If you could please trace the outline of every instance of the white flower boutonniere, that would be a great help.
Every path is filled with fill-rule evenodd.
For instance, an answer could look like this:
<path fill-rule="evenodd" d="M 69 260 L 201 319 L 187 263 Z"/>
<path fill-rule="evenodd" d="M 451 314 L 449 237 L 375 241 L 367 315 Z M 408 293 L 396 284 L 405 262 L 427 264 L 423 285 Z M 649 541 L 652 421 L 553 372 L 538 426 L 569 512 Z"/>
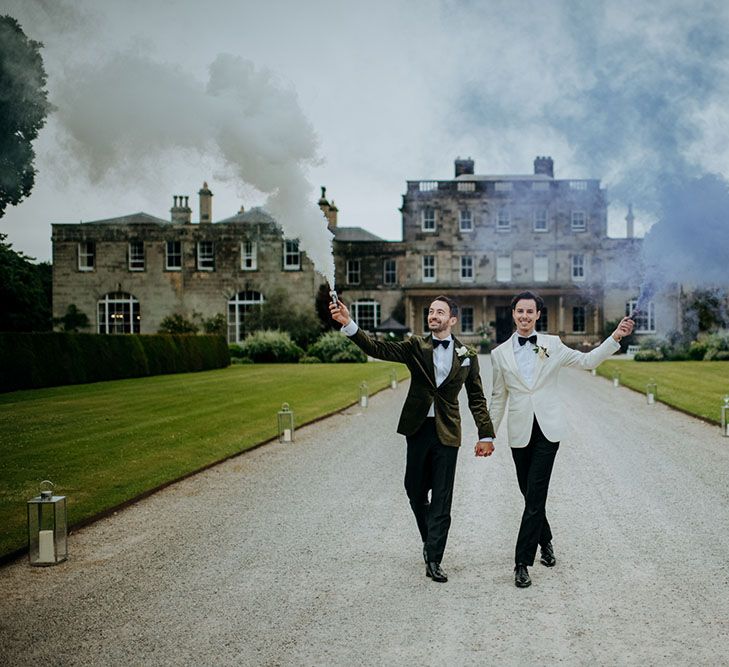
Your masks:
<path fill-rule="evenodd" d="M 542 361 L 545 357 L 549 357 L 546 347 L 542 346 L 538 346 L 536 344 L 533 348 L 533 351 L 538 354 L 538 358 Z"/>
<path fill-rule="evenodd" d="M 477 356 L 477 352 L 474 347 L 468 346 L 462 346 L 456 349 L 456 353 L 459 359 L 463 359 L 465 357 L 469 357 L 469 358 Z"/>

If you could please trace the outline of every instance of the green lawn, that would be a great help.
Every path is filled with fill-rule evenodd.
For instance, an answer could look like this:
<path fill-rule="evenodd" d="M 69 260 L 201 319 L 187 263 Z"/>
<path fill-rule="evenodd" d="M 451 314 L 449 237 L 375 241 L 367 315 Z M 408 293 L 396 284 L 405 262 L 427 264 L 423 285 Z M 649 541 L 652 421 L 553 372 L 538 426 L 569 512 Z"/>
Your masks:
<path fill-rule="evenodd" d="M 68 497 L 69 521 L 71 525 L 202 467 L 277 436 L 277 413 L 284 401 L 294 410 L 296 427 L 357 402 L 360 382 L 367 381 L 371 393 L 389 385 L 391 369 L 396 368 L 400 380 L 409 376 L 406 367 L 396 364 L 374 362 L 365 364 L 239 365 L 213 371 L 104 382 L 0 394 L 0 556 L 26 545 L 26 501 L 37 494 L 39 481 L 49 478 L 56 483 L 56 491 Z"/>
<path fill-rule="evenodd" d="M 699 417 L 720 424 L 720 414 L 724 395 L 729 394 L 729 362 L 688 361 L 680 362 L 641 362 L 617 360 L 610 360 L 600 365 L 597 373 L 612 379 L 614 370 L 620 371 L 621 384 L 641 392 L 645 393 L 646 384 L 653 379 L 657 384 L 657 400 Z"/>

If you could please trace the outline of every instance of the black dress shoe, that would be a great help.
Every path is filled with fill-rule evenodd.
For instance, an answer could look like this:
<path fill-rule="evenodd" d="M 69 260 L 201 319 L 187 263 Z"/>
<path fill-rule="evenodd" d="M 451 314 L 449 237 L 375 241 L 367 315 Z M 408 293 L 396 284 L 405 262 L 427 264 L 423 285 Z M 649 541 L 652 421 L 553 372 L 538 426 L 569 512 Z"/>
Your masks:
<path fill-rule="evenodd" d="M 437 582 L 447 582 L 448 579 L 445 573 L 442 569 L 439 563 L 431 561 L 426 563 L 426 576 Z"/>
<path fill-rule="evenodd" d="M 427 551 L 425 545 L 423 547 L 423 555 L 424 561 L 426 564 L 426 566 L 428 562 L 428 558 Z"/>
<path fill-rule="evenodd" d="M 528 571 L 527 566 L 523 564 L 517 564 L 515 568 L 515 583 L 516 587 L 523 588 L 529 587 L 531 584 L 531 580 Z"/>
<path fill-rule="evenodd" d="M 540 552 L 541 552 L 540 561 L 544 566 L 551 567 L 555 566 L 556 560 L 553 547 L 551 541 L 546 545 L 541 547 Z"/>

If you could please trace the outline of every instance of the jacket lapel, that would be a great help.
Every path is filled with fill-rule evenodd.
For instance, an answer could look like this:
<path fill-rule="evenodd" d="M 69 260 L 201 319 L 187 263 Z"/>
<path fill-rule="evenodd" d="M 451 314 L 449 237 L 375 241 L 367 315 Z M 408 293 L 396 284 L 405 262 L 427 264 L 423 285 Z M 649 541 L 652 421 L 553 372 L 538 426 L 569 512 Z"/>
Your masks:
<path fill-rule="evenodd" d="M 536 366 L 532 386 L 532 387 L 536 387 L 542 371 L 543 367 L 545 366 L 546 358 L 540 358 L 537 355 Z M 546 342 L 539 333 L 537 336 L 537 345 L 546 348 Z"/>
<path fill-rule="evenodd" d="M 461 347 L 461 344 L 453 335 L 452 340 L 452 360 L 451 369 L 448 375 L 444 381 L 443 385 L 447 384 L 450 381 L 456 376 L 460 369 L 462 365 L 462 359 L 457 355 L 456 350 L 457 348 Z"/>
<path fill-rule="evenodd" d="M 428 377 L 434 387 L 436 386 L 435 377 L 435 372 L 433 358 L 433 346 L 431 338 L 432 334 L 421 338 L 421 350 L 425 369 Z"/>
<path fill-rule="evenodd" d="M 507 363 L 516 376 L 521 382 L 524 387 L 529 388 L 524 377 L 522 375 L 515 358 L 514 349 L 514 334 L 503 343 L 504 347 L 504 354 Z"/>

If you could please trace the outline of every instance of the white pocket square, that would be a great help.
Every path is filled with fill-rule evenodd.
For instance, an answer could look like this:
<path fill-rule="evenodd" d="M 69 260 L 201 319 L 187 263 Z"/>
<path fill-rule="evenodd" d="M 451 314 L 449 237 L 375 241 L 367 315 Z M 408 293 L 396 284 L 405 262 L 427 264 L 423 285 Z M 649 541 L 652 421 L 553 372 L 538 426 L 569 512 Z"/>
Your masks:
<path fill-rule="evenodd" d="M 461 365 L 461 367 L 465 367 L 470 366 L 470 358 L 466 358 Z"/>

